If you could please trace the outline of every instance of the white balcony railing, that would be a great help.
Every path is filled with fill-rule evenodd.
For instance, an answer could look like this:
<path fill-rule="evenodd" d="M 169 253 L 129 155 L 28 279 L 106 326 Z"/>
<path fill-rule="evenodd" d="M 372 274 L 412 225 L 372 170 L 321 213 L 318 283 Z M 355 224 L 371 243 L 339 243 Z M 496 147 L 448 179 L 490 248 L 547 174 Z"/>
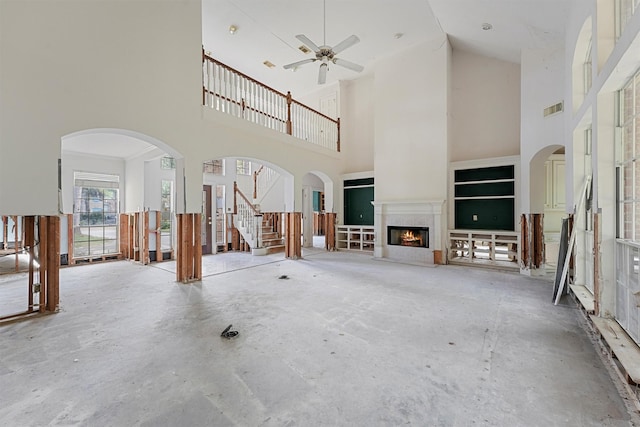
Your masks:
<path fill-rule="evenodd" d="M 335 151 L 340 151 L 340 124 L 339 119 L 335 120 L 293 99 L 290 93 L 284 94 L 208 56 L 203 52 L 203 104 L 214 109 L 271 129 L 288 134 L 305 141 Z"/>

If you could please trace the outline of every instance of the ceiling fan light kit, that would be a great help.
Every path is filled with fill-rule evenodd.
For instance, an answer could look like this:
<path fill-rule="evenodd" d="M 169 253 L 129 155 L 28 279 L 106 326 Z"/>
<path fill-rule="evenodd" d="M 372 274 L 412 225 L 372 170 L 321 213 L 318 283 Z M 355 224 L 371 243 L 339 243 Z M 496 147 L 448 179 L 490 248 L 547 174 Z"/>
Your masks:
<path fill-rule="evenodd" d="M 303 34 L 294 36 L 315 53 L 315 58 L 307 59 L 288 64 L 283 66 L 284 69 L 292 69 L 295 71 L 299 66 L 313 62 L 320 61 L 318 80 L 318 84 L 324 84 L 326 81 L 326 75 L 328 70 L 329 62 L 360 73 L 365 68 L 358 64 L 335 57 L 336 55 L 348 48 L 361 41 L 356 35 L 351 35 L 344 40 L 333 47 L 326 45 L 318 46 Z M 326 3 L 325 1 L 324 26 L 324 35 L 326 41 Z"/>

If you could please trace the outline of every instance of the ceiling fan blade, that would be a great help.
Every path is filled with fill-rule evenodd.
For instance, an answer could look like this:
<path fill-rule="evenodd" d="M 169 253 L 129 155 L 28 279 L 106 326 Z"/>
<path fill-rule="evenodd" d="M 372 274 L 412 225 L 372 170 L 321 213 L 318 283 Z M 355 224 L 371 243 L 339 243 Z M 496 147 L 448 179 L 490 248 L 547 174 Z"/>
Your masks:
<path fill-rule="evenodd" d="M 288 64 L 287 64 L 282 67 L 285 69 L 290 69 L 295 68 L 302 65 L 309 63 L 314 62 L 318 59 L 314 58 L 309 58 L 311 59 L 307 59 Z"/>
<path fill-rule="evenodd" d="M 347 38 L 335 46 L 334 46 L 332 50 L 334 54 L 338 54 L 338 53 L 359 42 L 360 40 L 356 35 L 352 35 Z"/>
<path fill-rule="evenodd" d="M 328 65 L 326 63 L 322 63 L 319 69 L 318 84 L 325 84 Z"/>
<path fill-rule="evenodd" d="M 313 51 L 316 53 L 320 51 L 320 48 L 303 34 L 299 34 L 299 35 L 294 36 Z"/>
<path fill-rule="evenodd" d="M 363 71 L 364 67 L 358 64 L 338 58 L 333 58 L 332 62 L 337 65 L 350 69 L 354 71 L 359 72 Z"/>

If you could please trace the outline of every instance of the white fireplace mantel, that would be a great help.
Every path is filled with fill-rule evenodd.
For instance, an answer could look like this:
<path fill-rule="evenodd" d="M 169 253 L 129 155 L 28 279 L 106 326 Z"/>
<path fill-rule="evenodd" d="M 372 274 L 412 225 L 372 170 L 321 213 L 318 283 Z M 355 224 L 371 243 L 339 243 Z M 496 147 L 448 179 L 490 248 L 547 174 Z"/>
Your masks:
<path fill-rule="evenodd" d="M 442 221 L 443 207 L 445 203 L 444 199 L 431 200 L 371 201 L 374 208 L 374 226 L 376 239 L 374 249 L 374 257 L 383 258 L 411 258 L 406 261 L 413 261 L 433 263 L 433 251 L 442 249 Z M 388 246 L 386 240 L 386 225 L 426 226 L 430 227 L 430 233 L 428 255 L 421 248 L 396 248 Z"/>

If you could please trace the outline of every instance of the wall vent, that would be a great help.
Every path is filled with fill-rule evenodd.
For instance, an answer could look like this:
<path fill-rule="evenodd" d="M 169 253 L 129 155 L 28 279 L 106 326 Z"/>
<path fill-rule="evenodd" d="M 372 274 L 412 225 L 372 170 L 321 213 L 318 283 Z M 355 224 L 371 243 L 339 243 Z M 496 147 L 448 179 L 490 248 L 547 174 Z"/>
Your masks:
<path fill-rule="evenodd" d="M 274 66 L 276 65 L 271 62 L 267 60 L 266 59 L 263 63 L 266 67 L 271 68 L 276 67 Z"/>
<path fill-rule="evenodd" d="M 563 102 L 560 102 L 556 104 L 548 107 L 544 109 L 544 117 L 546 117 L 556 113 L 564 111 L 563 110 Z"/>
<path fill-rule="evenodd" d="M 307 54 L 311 52 L 311 50 L 305 46 L 304 45 L 300 45 L 298 49 L 302 51 L 303 53 Z"/>

